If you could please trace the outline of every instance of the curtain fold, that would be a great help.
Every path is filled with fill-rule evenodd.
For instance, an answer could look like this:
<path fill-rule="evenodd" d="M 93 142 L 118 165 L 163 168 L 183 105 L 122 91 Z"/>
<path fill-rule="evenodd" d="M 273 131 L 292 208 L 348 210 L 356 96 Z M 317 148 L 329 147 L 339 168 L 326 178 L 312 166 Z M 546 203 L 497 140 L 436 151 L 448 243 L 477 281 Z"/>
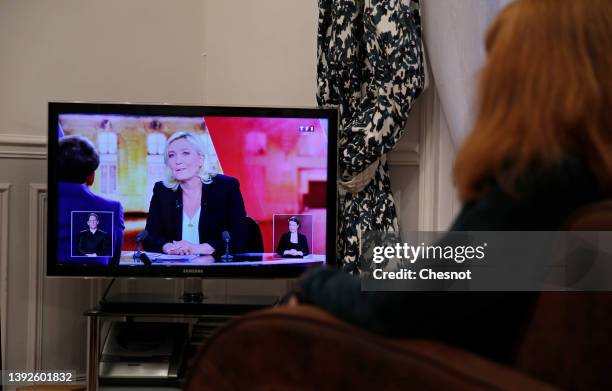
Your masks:
<path fill-rule="evenodd" d="M 423 48 L 421 38 L 421 22 L 419 0 L 350 0 L 319 0 L 317 87 L 318 105 L 339 107 L 340 127 L 338 156 L 341 193 L 338 220 L 338 258 L 353 271 L 358 271 L 361 235 L 367 231 L 397 232 L 399 228 L 393 199 L 385 156 L 402 136 L 408 116 L 424 85 Z"/>
<path fill-rule="evenodd" d="M 457 148 L 465 138 L 470 129 L 474 116 L 474 109 L 478 72 L 485 60 L 484 37 L 488 26 L 500 9 L 511 0 L 425 0 L 422 7 L 423 21 L 423 37 L 434 81 L 454 144 Z"/>

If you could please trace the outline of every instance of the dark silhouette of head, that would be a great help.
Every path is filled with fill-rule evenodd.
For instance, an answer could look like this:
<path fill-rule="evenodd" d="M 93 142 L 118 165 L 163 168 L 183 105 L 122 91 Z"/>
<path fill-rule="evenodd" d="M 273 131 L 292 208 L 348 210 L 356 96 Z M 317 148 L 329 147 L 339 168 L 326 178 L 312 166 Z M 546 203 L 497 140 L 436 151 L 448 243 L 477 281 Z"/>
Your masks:
<path fill-rule="evenodd" d="M 93 183 L 93 176 L 95 171 L 99 165 L 99 155 L 93 143 L 87 139 L 81 136 L 68 136 L 59 140 L 58 160 L 59 164 L 59 180 L 64 182 L 85 183 L 89 185 Z"/>

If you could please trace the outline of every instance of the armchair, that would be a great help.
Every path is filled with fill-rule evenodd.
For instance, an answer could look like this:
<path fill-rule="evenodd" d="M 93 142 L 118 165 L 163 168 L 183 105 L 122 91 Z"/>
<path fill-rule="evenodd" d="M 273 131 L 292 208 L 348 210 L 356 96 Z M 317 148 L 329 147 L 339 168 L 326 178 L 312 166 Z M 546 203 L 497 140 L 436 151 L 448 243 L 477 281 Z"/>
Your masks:
<path fill-rule="evenodd" d="M 579 390 L 612 389 L 611 363 L 612 341 L 609 334 L 612 327 L 612 292 L 543 292 L 539 297 L 530 326 L 518 348 L 518 357 L 513 366 L 503 366 L 469 352 L 434 341 L 388 338 L 373 334 L 337 319 L 328 313 L 312 306 L 280 307 L 251 313 L 226 325 L 207 342 L 195 363 L 185 389 L 189 391 L 246 389 L 253 390 L 284 390 L 289 389 L 350 390 L 532 390 L 537 391 L 567 389 Z M 612 201 L 587 206 L 568 220 L 566 228 L 573 230 L 612 230 Z"/>

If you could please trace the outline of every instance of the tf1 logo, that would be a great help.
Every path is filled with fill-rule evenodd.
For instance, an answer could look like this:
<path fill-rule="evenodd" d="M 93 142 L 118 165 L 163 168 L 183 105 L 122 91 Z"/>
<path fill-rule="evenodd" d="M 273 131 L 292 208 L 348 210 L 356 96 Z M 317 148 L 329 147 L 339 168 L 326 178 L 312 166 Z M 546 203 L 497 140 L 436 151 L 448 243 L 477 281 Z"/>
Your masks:
<path fill-rule="evenodd" d="M 315 129 L 315 127 L 313 126 L 299 126 L 299 132 L 302 133 L 314 133 Z"/>

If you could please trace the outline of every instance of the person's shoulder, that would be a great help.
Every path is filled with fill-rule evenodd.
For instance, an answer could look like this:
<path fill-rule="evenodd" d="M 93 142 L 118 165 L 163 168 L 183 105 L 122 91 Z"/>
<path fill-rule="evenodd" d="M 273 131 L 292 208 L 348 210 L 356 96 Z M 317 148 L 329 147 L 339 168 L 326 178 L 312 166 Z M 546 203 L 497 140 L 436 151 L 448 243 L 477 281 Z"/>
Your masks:
<path fill-rule="evenodd" d="M 81 230 L 79 233 L 80 235 L 85 234 L 86 234 L 88 230 L 86 228 L 85 230 Z"/>
<path fill-rule="evenodd" d="M 167 187 L 162 181 L 157 181 L 159 182 L 156 182 L 153 188 L 153 194 L 156 195 L 164 197 L 171 195 L 175 192 L 175 190 Z"/>
<path fill-rule="evenodd" d="M 91 190 L 91 189 L 87 188 L 85 190 L 98 206 L 102 206 L 109 207 L 116 209 L 122 207 L 120 202 L 116 200 L 109 199 L 95 193 Z"/>
<path fill-rule="evenodd" d="M 85 184 L 81 184 L 72 182 L 66 182 L 58 181 L 58 190 L 60 195 L 61 193 L 60 201 L 65 201 L 70 200 L 70 202 L 77 200 L 89 198 L 96 195 L 91 192 L 91 191 Z"/>
<path fill-rule="evenodd" d="M 169 188 L 164 185 L 163 181 L 159 181 L 155 183 L 153 188 L 153 192 L 169 192 L 173 190 Z"/>
<path fill-rule="evenodd" d="M 213 183 L 216 183 L 220 185 L 225 185 L 229 186 L 231 185 L 235 186 L 240 184 L 237 178 L 231 176 L 220 174 L 218 174 L 213 177 L 212 178 Z"/>
<path fill-rule="evenodd" d="M 103 230 L 99 229 L 96 231 L 100 233 L 100 235 L 107 235 L 107 232 Z"/>
<path fill-rule="evenodd" d="M 122 210 L 122 205 L 120 201 L 118 201 L 98 196 L 100 200 L 104 200 L 102 201 L 108 204 L 115 212 Z"/>

